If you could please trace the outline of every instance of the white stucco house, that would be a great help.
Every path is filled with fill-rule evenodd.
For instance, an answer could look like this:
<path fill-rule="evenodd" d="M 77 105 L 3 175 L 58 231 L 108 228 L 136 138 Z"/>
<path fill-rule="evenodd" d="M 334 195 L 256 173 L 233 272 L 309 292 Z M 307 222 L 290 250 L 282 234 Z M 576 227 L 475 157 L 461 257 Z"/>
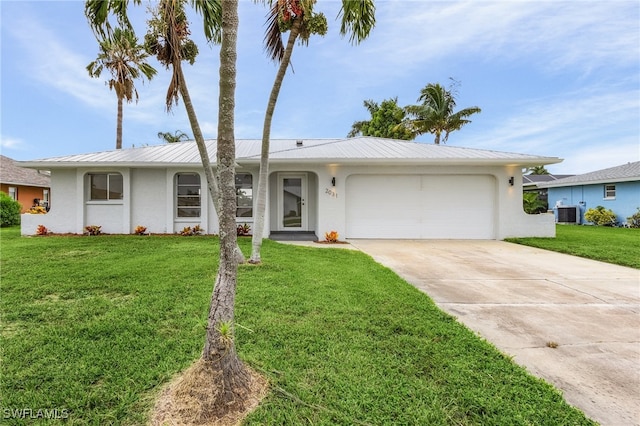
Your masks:
<path fill-rule="evenodd" d="M 322 239 L 326 231 L 336 230 L 342 239 L 371 238 L 418 239 L 501 239 L 509 237 L 540 236 L 555 236 L 554 216 L 550 214 L 526 215 L 522 207 L 522 170 L 527 167 L 557 163 L 563 160 L 557 158 L 367 137 L 344 139 L 271 140 L 271 146 L 267 212 L 264 238 L 279 232 L 311 232 Z M 20 162 L 20 166 L 51 171 L 51 186 L 57 200 L 47 215 L 22 215 L 22 235 L 33 235 L 40 223 L 55 233 L 83 233 L 85 226 L 100 225 L 104 233 L 129 234 L 138 226 L 146 226 L 149 233 L 175 233 L 187 226 L 199 225 L 207 233 L 218 233 L 218 220 L 206 187 L 206 182 L 196 144 L 192 141 Z M 260 156 L 260 140 L 237 140 L 236 184 L 238 191 L 237 223 L 252 225 Z M 215 165 L 216 140 L 206 142 L 212 160 Z"/>

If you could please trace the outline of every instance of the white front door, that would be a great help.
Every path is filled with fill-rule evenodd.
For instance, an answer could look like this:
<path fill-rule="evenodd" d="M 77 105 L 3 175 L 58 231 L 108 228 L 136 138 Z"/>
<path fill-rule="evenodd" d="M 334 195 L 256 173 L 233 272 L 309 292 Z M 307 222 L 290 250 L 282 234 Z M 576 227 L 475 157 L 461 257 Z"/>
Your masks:
<path fill-rule="evenodd" d="M 281 231 L 308 231 L 307 218 L 307 173 L 283 173 L 278 175 L 278 229 Z"/>

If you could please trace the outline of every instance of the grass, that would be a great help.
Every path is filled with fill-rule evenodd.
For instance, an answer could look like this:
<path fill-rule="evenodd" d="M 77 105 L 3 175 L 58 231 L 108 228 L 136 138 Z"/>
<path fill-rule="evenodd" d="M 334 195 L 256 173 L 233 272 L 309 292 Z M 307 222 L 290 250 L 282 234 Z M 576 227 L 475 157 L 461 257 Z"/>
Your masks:
<path fill-rule="evenodd" d="M 262 266 L 240 266 L 236 318 L 239 355 L 268 378 L 272 392 L 245 422 L 250 425 L 277 424 L 351 425 L 355 424 L 454 425 L 490 424 L 495 425 L 594 424 L 576 409 L 566 404 L 558 390 L 531 375 L 434 305 L 429 298 L 365 255 L 357 251 L 300 247 L 264 241 Z M 69 418 L 46 424 L 66 423 L 75 425 L 144 424 L 159 388 L 201 355 L 207 311 L 216 264 L 218 240 L 212 237 L 146 236 L 50 237 L 21 238 L 17 229 L 1 229 L 2 327 L 0 333 L 2 353 L 1 408 L 7 424 L 21 424 L 23 420 L 7 417 L 8 409 L 57 410 Z M 248 251 L 250 240 L 242 239 L 242 248 Z"/>
<path fill-rule="evenodd" d="M 511 242 L 559 252 L 634 268 L 640 269 L 640 229 L 618 228 L 595 226 L 565 225 L 556 225 L 556 238 L 512 238 L 506 240 Z"/>

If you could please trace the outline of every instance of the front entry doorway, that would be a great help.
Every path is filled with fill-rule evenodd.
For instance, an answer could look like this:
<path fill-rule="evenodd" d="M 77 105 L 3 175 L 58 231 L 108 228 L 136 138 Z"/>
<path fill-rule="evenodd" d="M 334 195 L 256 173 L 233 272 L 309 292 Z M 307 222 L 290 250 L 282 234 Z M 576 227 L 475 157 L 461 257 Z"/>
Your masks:
<path fill-rule="evenodd" d="M 307 173 L 280 173 L 278 177 L 278 230 L 283 231 L 308 231 L 307 195 Z"/>

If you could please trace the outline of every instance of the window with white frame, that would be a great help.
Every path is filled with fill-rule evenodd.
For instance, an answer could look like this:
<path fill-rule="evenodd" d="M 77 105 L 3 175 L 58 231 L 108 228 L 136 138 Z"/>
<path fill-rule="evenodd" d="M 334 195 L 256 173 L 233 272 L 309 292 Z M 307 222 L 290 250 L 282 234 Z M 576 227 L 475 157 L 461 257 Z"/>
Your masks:
<path fill-rule="evenodd" d="M 9 187 L 8 190 L 8 196 L 14 200 L 18 201 L 17 200 L 18 195 L 17 192 L 17 187 Z"/>
<path fill-rule="evenodd" d="M 237 173 L 235 177 L 235 182 L 237 202 L 236 218 L 253 218 L 253 193 L 252 174 L 248 173 Z"/>
<path fill-rule="evenodd" d="M 178 173 L 175 178 L 176 188 L 176 217 L 181 218 L 189 218 L 200 217 L 201 213 L 201 191 L 200 178 L 199 174 L 193 173 Z"/>
<path fill-rule="evenodd" d="M 607 199 L 615 199 L 616 195 L 616 186 L 612 184 L 610 184 L 604 186 L 604 198 Z"/>
<path fill-rule="evenodd" d="M 90 188 L 89 197 L 90 200 L 123 200 L 123 176 L 119 173 L 92 173 L 88 175 Z"/>

